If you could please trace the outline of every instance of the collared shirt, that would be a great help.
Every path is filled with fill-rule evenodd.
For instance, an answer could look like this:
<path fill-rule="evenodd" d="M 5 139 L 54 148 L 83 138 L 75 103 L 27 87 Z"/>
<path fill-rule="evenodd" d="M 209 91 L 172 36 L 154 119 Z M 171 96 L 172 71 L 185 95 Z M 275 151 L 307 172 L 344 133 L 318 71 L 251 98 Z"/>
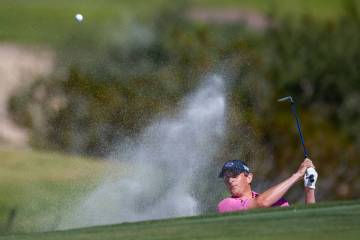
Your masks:
<path fill-rule="evenodd" d="M 248 209 L 249 207 L 249 203 L 250 199 L 248 198 L 228 197 L 230 198 L 226 198 L 219 202 L 217 209 L 219 213 L 231 212 L 236 211 L 243 211 Z M 281 198 L 275 203 L 270 207 L 275 207 L 279 206 L 281 207 L 285 207 L 289 206 L 289 205 L 288 201 L 283 198 Z M 252 198 L 256 198 L 259 194 L 255 192 L 252 192 Z"/>

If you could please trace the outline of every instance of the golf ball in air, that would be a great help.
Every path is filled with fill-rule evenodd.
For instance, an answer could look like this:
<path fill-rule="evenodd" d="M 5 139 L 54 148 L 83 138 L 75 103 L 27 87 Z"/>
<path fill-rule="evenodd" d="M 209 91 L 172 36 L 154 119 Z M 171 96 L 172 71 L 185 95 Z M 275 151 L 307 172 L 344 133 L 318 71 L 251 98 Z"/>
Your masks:
<path fill-rule="evenodd" d="M 83 15 L 78 13 L 78 14 L 75 15 L 75 18 L 77 22 L 79 22 L 83 21 L 84 18 Z"/>

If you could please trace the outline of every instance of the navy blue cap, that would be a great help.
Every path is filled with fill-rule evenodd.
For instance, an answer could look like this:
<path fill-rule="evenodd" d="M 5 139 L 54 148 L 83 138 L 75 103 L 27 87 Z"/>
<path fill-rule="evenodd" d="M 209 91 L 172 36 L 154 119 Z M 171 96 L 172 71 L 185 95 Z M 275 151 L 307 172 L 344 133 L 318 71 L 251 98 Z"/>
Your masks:
<path fill-rule="evenodd" d="M 243 172 L 251 173 L 249 168 L 243 161 L 239 160 L 229 160 L 231 161 L 227 161 L 223 166 L 221 171 L 219 175 L 220 178 L 223 178 L 226 171 L 231 171 L 239 174 Z"/>

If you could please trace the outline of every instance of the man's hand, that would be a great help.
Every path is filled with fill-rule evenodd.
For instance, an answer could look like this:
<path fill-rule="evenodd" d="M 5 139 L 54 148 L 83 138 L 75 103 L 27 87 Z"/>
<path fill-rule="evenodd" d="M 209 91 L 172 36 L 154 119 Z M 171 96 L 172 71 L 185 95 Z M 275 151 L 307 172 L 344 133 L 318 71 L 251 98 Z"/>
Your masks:
<path fill-rule="evenodd" d="M 304 176 L 304 186 L 308 188 L 315 189 L 315 185 L 318 177 L 318 173 L 316 171 L 313 167 L 311 167 L 307 169 Z"/>
<path fill-rule="evenodd" d="M 299 168 L 295 174 L 294 175 L 296 176 L 297 180 L 304 179 L 305 191 L 305 203 L 308 204 L 312 204 L 316 202 L 315 197 L 315 186 L 318 175 L 315 169 L 314 165 L 310 159 L 306 158 L 301 164 Z"/>
<path fill-rule="evenodd" d="M 298 175 L 299 180 L 304 176 L 307 169 L 310 168 L 315 168 L 314 165 L 310 159 L 306 158 L 302 163 L 298 169 L 296 173 L 296 175 Z"/>

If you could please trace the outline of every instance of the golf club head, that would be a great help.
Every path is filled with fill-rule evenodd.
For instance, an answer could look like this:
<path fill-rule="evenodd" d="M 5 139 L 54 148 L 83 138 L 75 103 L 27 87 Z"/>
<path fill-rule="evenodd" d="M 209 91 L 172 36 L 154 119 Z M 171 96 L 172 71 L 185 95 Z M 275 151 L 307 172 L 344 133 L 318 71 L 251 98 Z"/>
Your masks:
<path fill-rule="evenodd" d="M 294 102 L 292 97 L 290 96 L 286 96 L 288 97 L 284 97 L 277 100 L 278 102 L 289 101 L 290 101 L 291 104 L 295 103 Z"/>

